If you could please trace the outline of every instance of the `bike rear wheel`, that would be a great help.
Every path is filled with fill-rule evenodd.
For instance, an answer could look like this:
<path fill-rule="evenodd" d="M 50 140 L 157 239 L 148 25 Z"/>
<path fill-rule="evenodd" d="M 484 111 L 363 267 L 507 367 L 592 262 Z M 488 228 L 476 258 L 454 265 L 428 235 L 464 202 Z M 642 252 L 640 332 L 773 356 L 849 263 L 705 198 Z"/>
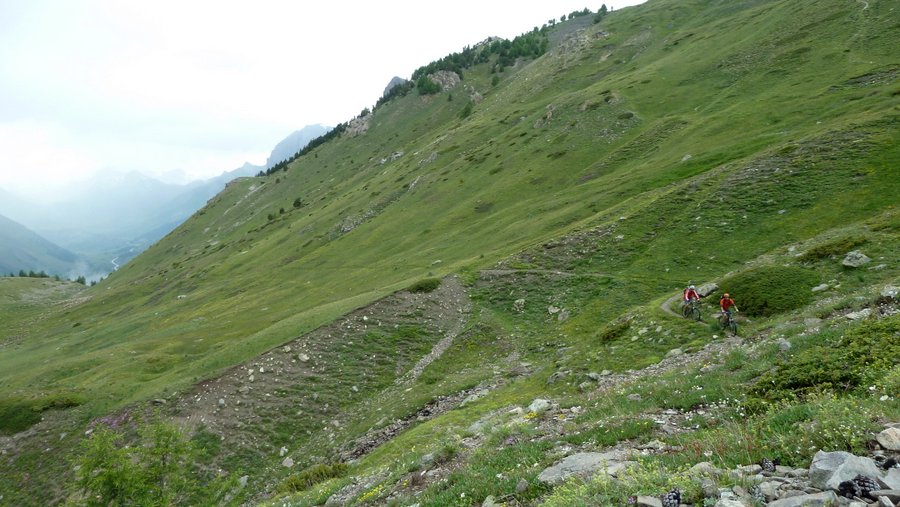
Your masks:
<path fill-rule="evenodd" d="M 690 314 L 690 318 L 692 318 L 697 321 L 701 321 L 701 313 L 699 308 L 697 307 L 692 307 L 691 310 Z"/>

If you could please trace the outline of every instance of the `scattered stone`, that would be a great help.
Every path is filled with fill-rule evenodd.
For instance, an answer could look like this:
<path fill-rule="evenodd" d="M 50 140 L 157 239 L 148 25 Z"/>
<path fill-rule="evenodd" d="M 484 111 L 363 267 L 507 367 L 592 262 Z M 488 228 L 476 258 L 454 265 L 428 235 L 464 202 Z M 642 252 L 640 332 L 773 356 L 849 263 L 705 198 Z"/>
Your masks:
<path fill-rule="evenodd" d="M 600 374 L 602 376 L 608 376 L 612 374 L 613 373 L 609 370 L 602 370 Z"/>
<path fill-rule="evenodd" d="M 857 250 L 847 253 L 842 262 L 842 266 L 854 268 L 860 267 L 872 261 L 870 258 L 861 252 Z"/>
<path fill-rule="evenodd" d="M 819 493 L 800 495 L 780 499 L 769 503 L 768 507 L 821 507 L 834 505 L 838 505 L 838 497 L 832 490 Z"/>
<path fill-rule="evenodd" d="M 481 507 L 497 507 L 494 496 L 490 495 L 485 498 L 486 499 L 482 502 Z"/>
<path fill-rule="evenodd" d="M 589 382 L 586 381 L 579 384 L 578 387 L 580 391 L 585 391 L 589 390 L 592 386 L 593 385 Z"/>
<path fill-rule="evenodd" d="M 221 407 L 225 407 L 226 403 L 224 398 L 219 398 L 218 402 L 218 406 Z"/>
<path fill-rule="evenodd" d="M 792 345 L 789 341 L 784 338 L 779 338 L 776 342 L 776 343 L 778 347 L 781 352 L 785 352 L 789 351 L 792 347 Z"/>
<path fill-rule="evenodd" d="M 687 474 L 691 476 L 714 476 L 719 475 L 722 471 L 709 462 L 700 462 L 695 465 L 688 470 Z"/>
<path fill-rule="evenodd" d="M 635 505 L 639 507 L 662 507 L 662 503 L 660 499 L 656 497 L 646 496 L 638 496 L 636 499 Z"/>
<path fill-rule="evenodd" d="M 282 446 L 279 452 L 279 457 L 283 457 L 288 451 L 287 447 Z"/>
<path fill-rule="evenodd" d="M 241 386 L 238 390 L 239 393 L 244 395 L 249 394 L 250 390 L 250 387 L 248 386 Z"/>
<path fill-rule="evenodd" d="M 540 413 L 548 411 L 552 406 L 551 402 L 547 400 L 543 399 L 536 399 L 529 405 L 528 410 L 531 412 Z"/>
<path fill-rule="evenodd" d="M 845 315 L 846 318 L 852 320 L 861 320 L 867 318 L 871 315 L 872 311 L 870 308 L 865 308 L 856 312 L 852 312 Z"/>
<path fill-rule="evenodd" d="M 513 308 L 515 311 L 520 313 L 524 311 L 524 308 L 526 301 L 523 297 L 514 301 Z"/>
<path fill-rule="evenodd" d="M 632 393 L 627 396 L 627 399 L 631 401 L 641 401 L 642 399 L 641 395 L 637 393 Z"/>
<path fill-rule="evenodd" d="M 749 507 L 749 504 L 740 499 L 730 498 L 721 498 L 714 503 L 714 507 Z"/>
<path fill-rule="evenodd" d="M 294 464 L 294 461 L 289 457 L 287 457 L 282 461 L 281 465 L 287 468 L 291 468 Z"/>
<path fill-rule="evenodd" d="M 674 348 L 676 349 L 671 349 L 666 355 L 665 357 L 667 358 L 680 356 L 684 354 L 683 350 L 679 348 Z"/>
<path fill-rule="evenodd" d="M 307 354 L 303 353 L 299 353 L 301 354 L 298 354 L 298 360 L 299 360 L 304 363 L 309 361 L 311 359 L 310 358 Z"/>
<path fill-rule="evenodd" d="M 900 451 L 900 428 L 894 427 L 890 427 L 876 435 L 876 439 L 881 446 L 885 449 L 895 451 Z"/>
<path fill-rule="evenodd" d="M 569 319 L 571 315 L 571 314 L 568 310 L 562 309 L 564 310 L 561 310 L 557 317 L 557 321 L 559 322 L 563 322 Z"/>
<path fill-rule="evenodd" d="M 812 288 L 811 291 L 814 292 L 819 292 L 827 290 L 830 286 L 827 284 L 823 283 Z"/>
<path fill-rule="evenodd" d="M 150 402 L 153 404 L 156 405 L 163 405 L 167 404 L 167 401 L 164 399 L 159 398 L 158 399 L 154 399 Z"/>
<path fill-rule="evenodd" d="M 872 495 L 878 498 L 884 497 L 889 499 L 896 504 L 900 502 L 900 490 L 894 489 L 883 489 L 881 490 L 876 490 L 872 492 Z"/>
<path fill-rule="evenodd" d="M 570 372 L 566 371 L 557 371 L 550 376 L 547 381 L 547 384 L 552 384 L 568 374 Z"/>
<path fill-rule="evenodd" d="M 239 478 L 238 483 L 241 488 L 246 487 L 247 483 L 248 483 L 249 477 L 248 475 L 244 475 Z"/>

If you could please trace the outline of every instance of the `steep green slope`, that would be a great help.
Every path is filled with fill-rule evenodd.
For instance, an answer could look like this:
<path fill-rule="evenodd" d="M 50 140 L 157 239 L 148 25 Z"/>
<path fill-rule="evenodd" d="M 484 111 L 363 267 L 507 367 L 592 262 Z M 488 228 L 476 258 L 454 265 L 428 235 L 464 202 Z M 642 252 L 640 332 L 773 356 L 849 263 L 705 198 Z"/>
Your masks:
<path fill-rule="evenodd" d="M 502 261 L 501 268 L 533 271 L 524 278 L 502 279 L 481 295 L 484 321 L 471 322 L 471 347 L 486 354 L 460 355 L 424 377 L 416 394 L 389 407 L 393 417 L 406 417 L 431 399 L 492 379 L 496 359 L 513 352 L 544 368 L 551 362 L 540 343 L 579 347 L 584 353 L 569 366 L 586 368 L 599 330 L 631 309 L 655 301 L 687 282 L 716 278 L 782 246 L 809 240 L 840 226 L 862 222 L 896 206 L 900 188 L 896 76 L 900 67 L 891 43 L 898 35 L 888 2 L 870 1 L 867 8 L 851 2 L 676 2 L 663 0 L 616 12 L 559 43 L 540 59 L 508 68 L 494 86 L 489 64 L 468 70 L 461 85 L 440 94 L 397 98 L 355 122 L 369 127 L 320 146 L 275 175 L 237 180 L 182 226 L 87 294 L 89 299 L 72 308 L 53 310 L 0 356 L 0 383 L 4 397 L 47 398 L 76 391 L 88 403 L 56 416 L 71 428 L 130 403 L 180 391 L 424 278 L 460 272 L 474 285 L 480 271 Z M 321 457 L 336 452 L 383 416 L 344 424 L 344 432 L 329 439 L 325 432 L 301 438 Z M 669 348 L 702 339 L 682 337 L 623 345 L 634 364 L 649 365 Z M 547 326 L 546 306 L 581 308 L 560 330 Z M 515 396 L 523 400 L 544 390 L 545 375 L 519 384 Z M 383 400 L 394 400 L 400 393 L 377 384 L 366 388 Z M 265 466 L 266 460 L 255 452 L 232 469 Z M 524 321 L 508 314 L 519 298 L 527 299 Z M 23 491 L 39 491 L 41 479 L 30 479 Z M 440 337 L 431 332 L 416 347 L 432 344 Z M 347 401 L 346 414 L 358 412 L 356 401 Z M 566 277 L 544 276 L 541 271 L 565 271 Z"/>

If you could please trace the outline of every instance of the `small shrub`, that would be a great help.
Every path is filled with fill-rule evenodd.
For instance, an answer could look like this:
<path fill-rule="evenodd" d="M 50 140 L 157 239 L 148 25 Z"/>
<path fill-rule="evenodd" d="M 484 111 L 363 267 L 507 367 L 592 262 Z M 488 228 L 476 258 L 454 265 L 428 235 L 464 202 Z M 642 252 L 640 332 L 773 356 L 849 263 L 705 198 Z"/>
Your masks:
<path fill-rule="evenodd" d="M 317 464 L 307 468 L 296 474 L 290 476 L 281 483 L 278 487 L 279 493 L 294 493 L 306 490 L 315 485 L 330 479 L 341 477 L 346 474 L 348 468 L 347 464 L 338 462 L 330 464 Z"/>
<path fill-rule="evenodd" d="M 728 292 L 735 301 L 740 311 L 750 316 L 769 316 L 789 311 L 806 305 L 812 298 L 811 288 L 819 283 L 819 276 L 815 272 L 802 268 L 787 266 L 762 266 L 743 272 L 723 281 L 719 293 Z"/>
<path fill-rule="evenodd" d="M 427 278 L 418 281 L 409 286 L 407 289 L 409 292 L 418 293 L 429 293 L 435 290 L 440 286 L 441 282 L 440 278 Z"/>
<path fill-rule="evenodd" d="M 867 241 L 865 237 L 859 236 L 848 236 L 823 243 L 810 249 L 799 257 L 800 262 L 814 262 L 829 257 L 842 255 L 863 244 Z"/>
<path fill-rule="evenodd" d="M 607 343 L 616 340 L 625 334 L 631 326 L 631 319 L 624 319 L 609 324 L 598 333 L 597 338 L 600 343 Z"/>

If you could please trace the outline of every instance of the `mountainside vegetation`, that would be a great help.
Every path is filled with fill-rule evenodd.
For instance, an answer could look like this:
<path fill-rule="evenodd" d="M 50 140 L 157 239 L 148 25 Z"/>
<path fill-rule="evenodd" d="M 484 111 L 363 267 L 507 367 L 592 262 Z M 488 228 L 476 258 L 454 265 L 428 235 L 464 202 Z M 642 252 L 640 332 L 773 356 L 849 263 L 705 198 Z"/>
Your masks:
<path fill-rule="evenodd" d="M 624 505 L 631 495 L 656 495 L 678 486 L 686 504 L 703 505 L 705 492 L 685 471 L 702 460 L 728 468 L 774 458 L 791 467 L 806 467 L 818 449 L 864 453 L 872 432 L 900 419 L 900 325 L 896 287 L 900 282 L 900 63 L 896 49 L 900 31 L 891 1 L 655 0 L 600 16 L 581 13 L 525 34 L 520 50 L 507 40 L 468 49 L 415 71 L 410 84 L 443 70 L 462 78 L 453 88 L 418 92 L 409 84 L 257 177 L 236 179 L 182 225 L 93 288 L 45 279 L 0 278 L 0 500 L 14 505 L 172 503 L 296 505 L 523 505 Z M 622 476 L 549 481 L 542 472 L 572 453 L 646 450 Z M 702 323 L 680 318 L 677 300 L 685 284 L 717 283 L 701 305 Z M 737 337 L 718 327 L 715 298 L 728 291 L 740 307 Z M 713 488 L 750 485 L 723 473 Z M 841 263 L 854 251 L 865 257 L 854 267 Z M 142 469 L 158 479 L 133 487 Z"/>

